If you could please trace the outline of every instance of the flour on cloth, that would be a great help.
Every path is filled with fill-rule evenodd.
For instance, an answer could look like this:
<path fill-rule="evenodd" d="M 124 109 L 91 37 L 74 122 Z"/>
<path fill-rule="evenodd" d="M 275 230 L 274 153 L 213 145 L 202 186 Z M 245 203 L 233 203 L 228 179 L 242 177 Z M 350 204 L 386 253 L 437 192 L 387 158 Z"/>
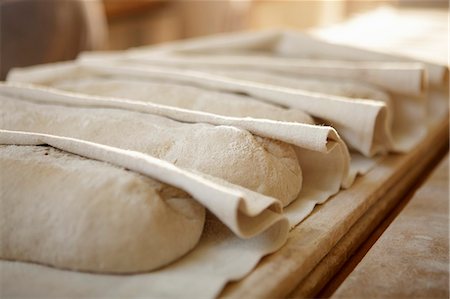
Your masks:
<path fill-rule="evenodd" d="M 15 98 L 38 103 L 50 103 L 67 106 L 82 107 L 108 108 L 121 109 L 155 115 L 159 115 L 186 122 L 193 123 L 201 122 L 213 124 L 222 127 L 223 125 L 232 126 L 246 130 L 257 136 L 265 137 L 290 144 L 294 149 L 307 187 L 314 191 L 314 199 L 317 203 L 322 202 L 338 191 L 340 186 L 348 187 L 352 182 L 356 173 L 351 173 L 349 167 L 349 154 L 345 145 L 333 129 L 325 126 L 314 126 L 306 124 L 287 122 L 276 122 L 268 120 L 258 119 L 227 117 L 190 110 L 186 110 L 125 99 L 98 97 L 64 92 L 46 88 L 39 88 L 15 83 L 0 86 L 0 93 Z M 312 192 L 301 192 L 296 200 L 312 200 L 306 197 Z M 304 214 L 300 212 L 301 216 L 290 222 L 294 225 L 298 223 L 304 218 Z"/>
<path fill-rule="evenodd" d="M 196 86 L 208 89 L 213 89 L 235 93 L 245 93 L 253 98 L 283 106 L 302 110 L 312 116 L 325 120 L 334 126 L 346 142 L 351 146 L 366 155 L 371 156 L 377 153 L 385 153 L 392 145 L 392 138 L 389 126 L 389 112 L 384 102 L 356 99 L 307 91 L 299 89 L 289 88 L 249 81 L 234 79 L 234 78 L 207 73 L 142 66 L 116 64 L 105 61 L 101 63 L 84 63 L 77 68 L 77 65 L 68 66 L 64 65 L 59 71 L 94 74 L 98 75 L 145 79 L 149 81 L 158 80 L 163 80 Z M 14 81 L 44 84 L 55 79 L 52 74 L 50 66 L 47 70 L 44 66 L 44 69 L 34 68 L 22 71 L 15 71 L 10 78 Z M 347 115 L 350 110 L 353 114 L 351 120 Z"/>
<path fill-rule="evenodd" d="M 1 128 L 71 137 L 126 149 L 142 152 L 163 160 L 169 161 L 178 166 L 199 171 L 281 200 L 286 205 L 297 197 L 301 188 L 301 171 L 294 150 L 287 144 L 258 137 L 237 128 L 204 124 L 188 124 L 153 115 L 114 109 L 97 109 L 37 104 L 15 99 L 1 97 L 2 111 Z"/>

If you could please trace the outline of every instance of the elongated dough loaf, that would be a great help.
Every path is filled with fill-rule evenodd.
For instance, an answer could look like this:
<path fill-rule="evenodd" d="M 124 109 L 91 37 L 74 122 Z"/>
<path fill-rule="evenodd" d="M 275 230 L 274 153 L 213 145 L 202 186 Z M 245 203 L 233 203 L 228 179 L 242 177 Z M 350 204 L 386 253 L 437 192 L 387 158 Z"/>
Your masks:
<path fill-rule="evenodd" d="M 36 262 L 63 268 L 94 272 L 125 273 L 147 271 L 166 265 L 185 254 L 196 245 L 202 233 L 206 211 L 185 192 L 143 176 L 106 163 L 87 159 L 46 146 L 0 146 L 0 190 L 1 208 L 0 229 L 1 233 L 0 258 L 5 259 Z"/>
<path fill-rule="evenodd" d="M 314 123 L 311 117 L 302 111 L 297 109 L 287 109 L 272 104 L 261 102 L 250 97 L 222 92 L 203 89 L 198 87 L 184 85 L 172 83 L 142 81 L 135 79 L 116 77 L 112 77 L 108 78 L 99 76 L 97 77 L 88 75 L 81 78 L 63 78 L 49 84 L 50 86 L 69 91 L 80 92 L 95 95 L 126 98 L 136 100 L 207 112 L 228 116 L 262 118 L 312 124 Z"/>
<path fill-rule="evenodd" d="M 115 109 L 85 108 L 37 104 L 23 100 L 0 97 L 0 108 L 1 114 L 0 127 L 4 129 L 44 133 L 76 138 L 145 153 L 185 168 L 191 169 L 221 178 L 232 183 L 278 199 L 285 205 L 296 199 L 301 189 L 302 179 L 301 170 L 295 152 L 291 146 L 285 143 L 255 136 L 247 131 L 233 127 L 212 125 L 201 123 L 192 124 L 182 123 L 154 115 Z"/>
<path fill-rule="evenodd" d="M 69 91 L 85 93 L 94 95 L 118 97 L 167 105 L 182 108 L 208 112 L 229 116 L 263 118 L 275 120 L 313 124 L 314 120 L 302 110 L 282 108 L 253 98 L 234 94 L 203 89 L 196 87 L 165 83 L 152 82 L 135 79 L 117 77 L 113 76 L 109 78 L 89 76 L 79 78 L 71 78 L 54 81 L 49 86 Z M 385 103 L 391 112 L 393 111 L 393 105 L 388 95 L 379 89 L 366 83 L 349 80 L 314 77 L 295 77 L 291 75 L 267 72 L 216 69 L 212 68 L 199 68 L 200 70 L 237 79 L 245 80 L 320 93 L 358 99 L 364 99 L 381 101 Z M 388 121 L 390 127 L 393 121 L 390 113 Z"/>
<path fill-rule="evenodd" d="M 298 76 L 268 71 L 264 72 L 252 70 L 229 70 L 221 69 L 207 68 L 202 70 L 212 73 L 230 77 L 237 79 L 246 80 L 273 85 L 304 90 L 326 94 L 341 96 L 351 98 L 377 100 L 385 102 L 389 101 L 389 96 L 384 92 L 378 88 L 363 82 L 347 79 L 339 79 L 327 77 L 316 77 Z"/>

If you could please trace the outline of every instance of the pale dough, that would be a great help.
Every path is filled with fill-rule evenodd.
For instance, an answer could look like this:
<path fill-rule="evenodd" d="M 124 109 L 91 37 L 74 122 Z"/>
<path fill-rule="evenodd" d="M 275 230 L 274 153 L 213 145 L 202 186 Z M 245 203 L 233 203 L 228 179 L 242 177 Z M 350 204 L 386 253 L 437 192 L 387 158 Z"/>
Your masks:
<path fill-rule="evenodd" d="M 123 78 L 118 76 L 106 77 L 86 75 L 80 78 L 66 78 L 49 83 L 48 85 L 59 89 L 95 95 L 125 98 L 183 108 L 213 113 L 228 116 L 261 118 L 312 124 L 314 123 L 311 117 L 304 112 L 298 109 L 289 109 L 280 107 L 276 105 L 262 102 L 246 96 L 210 90 L 197 87 L 172 83 L 158 82 L 158 80 L 148 81 L 141 81 L 136 78 Z"/>
<path fill-rule="evenodd" d="M 290 88 L 299 89 L 326 94 L 359 99 L 365 99 L 376 100 L 385 102 L 389 101 L 389 96 L 381 90 L 364 82 L 356 81 L 348 79 L 339 79 L 323 77 L 304 76 L 284 74 L 275 72 L 266 71 L 266 72 L 250 70 L 228 70 L 222 69 L 206 68 L 205 71 L 238 79 L 246 80 Z"/>
<path fill-rule="evenodd" d="M 0 192 L 1 208 L 0 228 L 1 234 L 0 257 L 4 259 L 36 262 L 57 267 L 91 272 L 124 273 L 149 271 L 167 264 L 184 255 L 196 245 L 202 233 L 205 219 L 205 209 L 190 197 L 187 193 L 149 178 L 100 161 L 91 160 L 46 146 L 0 146 Z"/>
<path fill-rule="evenodd" d="M 265 72 L 250 70 L 218 70 L 206 68 L 205 71 L 237 79 L 245 80 L 284 87 L 304 90 L 316 93 L 339 96 L 356 99 L 364 99 L 374 101 L 380 101 L 385 103 L 389 111 L 394 111 L 394 107 L 390 96 L 382 90 L 374 86 L 364 82 L 347 79 L 340 79 L 325 77 L 311 77 L 285 74 L 281 74 L 276 72 Z M 391 129 L 393 120 L 393 113 L 389 113 L 387 116 L 388 125 Z"/>
<path fill-rule="evenodd" d="M 85 108 L 39 104 L 0 96 L 0 128 L 5 129 L 43 133 L 76 138 L 125 149 L 135 150 L 173 163 L 178 166 L 206 173 L 257 192 L 277 198 L 285 205 L 296 199 L 301 189 L 302 177 L 301 170 L 294 150 L 291 145 L 278 141 L 253 135 L 247 131 L 227 126 L 216 126 L 202 123 L 188 124 L 149 114 L 115 109 Z"/>

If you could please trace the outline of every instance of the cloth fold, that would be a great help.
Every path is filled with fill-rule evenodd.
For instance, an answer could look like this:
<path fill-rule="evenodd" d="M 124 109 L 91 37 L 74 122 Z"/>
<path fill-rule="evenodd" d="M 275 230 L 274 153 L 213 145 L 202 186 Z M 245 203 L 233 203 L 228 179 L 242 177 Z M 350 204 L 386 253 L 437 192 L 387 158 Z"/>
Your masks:
<path fill-rule="evenodd" d="M 203 54 L 190 55 L 172 54 L 159 54 L 136 52 L 131 52 L 124 55 L 108 58 L 123 59 L 131 62 L 162 66 L 179 66 L 192 69 L 201 68 L 224 69 L 242 69 L 262 71 L 268 71 L 276 73 L 303 76 L 317 76 L 359 80 L 363 76 L 365 82 L 370 83 L 391 92 L 402 93 L 415 96 L 423 93 L 426 87 L 425 69 L 421 63 L 413 62 L 378 62 L 334 60 L 328 59 L 309 59 L 278 57 L 265 54 L 246 55 L 237 53 L 229 54 L 213 53 L 209 55 Z M 101 58 L 101 56 L 90 53 L 81 54 L 80 60 L 86 62 Z"/>
<path fill-rule="evenodd" d="M 448 114 L 441 104 L 448 101 L 448 88 L 442 85 L 448 81 L 448 67 L 428 62 L 416 62 L 408 58 L 328 43 L 297 32 L 275 30 L 270 31 L 235 33 L 136 49 L 124 53 L 84 55 L 78 62 L 15 70 L 7 79 L 50 86 L 61 78 L 90 76 L 111 79 L 130 79 L 142 82 L 166 82 L 175 85 L 190 85 L 210 92 L 245 93 L 249 98 L 287 107 L 295 107 L 315 117 L 317 121 L 335 126 L 351 147 L 368 156 L 393 150 L 406 151 L 419 142 L 426 133 L 426 125 L 433 122 L 429 114 L 424 116 L 424 107 L 430 108 L 432 116 Z M 80 297 L 106 296 L 170 298 L 189 297 L 216 298 L 227 282 L 245 277 L 264 255 L 278 249 L 284 241 L 287 227 L 286 215 L 291 226 L 295 225 L 310 213 L 316 204 L 322 203 L 342 187 L 349 186 L 359 168 L 370 169 L 376 161 L 358 154 L 352 155 L 353 163 L 350 167 L 348 149 L 332 127 L 250 118 L 164 106 L 126 97 L 98 97 L 59 91 L 53 89 L 13 83 L 0 85 L 0 98 L 48 106 L 83 109 L 111 109 L 157 116 L 186 123 L 220 126 L 232 126 L 251 133 L 256 138 L 269 138 L 292 145 L 301 168 L 303 182 L 298 198 L 290 203 L 280 215 L 281 203 L 272 203 L 271 199 L 197 171 L 186 171 L 156 159 L 158 167 L 169 165 L 163 172 L 168 183 L 179 184 L 181 189 L 190 188 L 204 205 L 210 205 L 212 213 L 207 214 L 206 227 L 198 246 L 185 257 L 160 270 L 145 274 L 120 276 L 79 273 L 24 263 L 4 261 L 0 262 L 0 273 L 6 273 L 0 283 L 4 296 L 57 298 L 75 294 Z M 112 163 L 121 162 L 149 175 L 153 174 L 151 167 L 147 168 L 154 159 L 145 154 L 61 136 L 3 131 L 0 135 L 0 140 L 27 144 L 51 143 L 93 158 L 111 159 Z M 350 96 L 329 95 L 312 90 L 282 86 L 292 78 L 302 76 L 326 77 L 327 74 L 338 78 L 368 81 L 373 89 L 368 97 L 354 99 Z M 232 74 L 219 74 L 231 66 L 267 72 L 277 84 L 258 83 L 258 78 L 234 78 Z M 219 197 L 229 204 L 225 210 L 219 208 Z M 432 88 L 429 94 L 423 93 L 427 86 Z M 200 68 L 195 72 L 181 69 Z M 202 193 L 210 187 L 213 193 Z M 209 194 L 217 194 L 213 199 Z M 172 177 L 174 167 L 176 176 Z"/>
<path fill-rule="evenodd" d="M 222 75 L 235 79 L 240 77 L 236 75 L 236 69 L 243 69 L 258 72 L 258 77 L 272 75 L 272 79 L 266 82 L 277 82 L 273 85 L 283 86 L 277 78 L 284 80 L 289 78 L 302 80 L 303 76 L 344 78 L 368 82 L 384 89 L 389 92 L 391 107 L 388 106 L 387 124 L 388 136 L 384 137 L 380 135 L 374 139 L 389 145 L 373 147 L 371 155 L 385 151 L 405 152 L 414 147 L 425 136 L 429 122 L 433 120 L 438 113 L 430 113 L 434 104 L 425 95 L 428 86 L 433 89 L 442 87 L 448 79 L 448 66 L 412 59 L 403 56 L 381 53 L 328 42 L 297 32 L 286 30 L 271 30 L 255 32 L 230 33 L 149 47 L 143 47 L 117 53 L 86 53 L 80 56 L 79 61 L 86 63 L 98 63 L 103 60 L 129 65 L 147 65 L 151 67 L 181 68 Z M 350 147 L 366 155 L 370 153 L 367 146 L 362 148 L 359 140 L 355 141 L 354 134 L 347 133 L 347 128 L 343 128 L 334 120 L 328 123 L 335 127 Z M 300 83 L 298 89 L 309 89 Z M 314 112 L 308 111 L 312 115 L 318 117 Z M 248 81 L 255 79 L 247 76 Z"/>
<path fill-rule="evenodd" d="M 246 130 L 258 136 L 282 141 L 294 146 L 304 182 L 305 190 L 314 190 L 314 192 L 301 191 L 298 197 L 293 201 L 312 200 L 320 203 L 339 191 L 340 187 L 349 187 L 355 178 L 356 173 L 350 172 L 350 157 L 346 146 L 334 129 L 330 127 L 259 119 L 228 117 L 207 113 L 117 98 L 110 98 L 79 94 L 61 91 L 45 87 L 38 87 L 20 83 L 10 83 L 0 85 L 0 98 L 5 104 L 2 110 L 11 109 L 10 115 L 16 109 L 26 114 L 27 109 L 18 107 L 24 103 L 35 103 L 41 105 L 37 107 L 43 111 L 52 111 L 44 106 L 50 104 L 62 110 L 58 113 L 62 113 L 70 107 L 75 107 L 94 109 L 94 112 L 85 111 L 84 113 L 95 113 L 96 109 L 113 108 L 124 112 L 128 111 L 160 116 L 188 123 L 207 123 L 217 126 L 232 126 Z M 308 213 L 303 211 L 295 211 L 296 217 L 291 217 L 291 226 L 297 225 Z M 75 134 L 70 131 L 56 127 L 47 127 L 45 133 L 62 134 Z M 15 120 L 5 117 L 2 121 L 2 128 L 15 129 Z M 20 129 L 32 131 L 37 129 L 32 123 Z M 115 140 L 124 147 L 132 146 L 125 140 Z M 106 140 L 101 136 L 90 135 L 92 140 Z M 145 136 L 143 132 L 142 140 L 137 146 L 141 149 Z M 50 117 L 57 121 L 56 113 L 51 112 Z M 16 99 L 7 106 L 8 99 Z M 74 110 L 70 115 L 76 115 Z M 82 118 L 76 122 L 83 122 Z M 309 195 L 314 194 L 314 199 Z"/>
<path fill-rule="evenodd" d="M 72 138 L 43 134 L 6 130 L 0 130 L 0 144 L 23 145 L 39 145 L 46 144 L 65 151 L 85 157 L 110 163 L 153 178 L 186 191 L 196 200 L 209 210 L 240 238 L 250 238 L 262 233 L 273 226 L 279 226 L 281 231 L 279 243 L 285 243 L 282 239 L 286 237 L 288 229 L 287 221 L 282 215 L 282 208 L 280 202 L 274 199 L 241 187 L 235 187 L 231 184 L 221 185 L 216 181 L 208 180 L 203 176 L 181 169 L 168 162 L 134 151 L 126 150 Z"/>
<path fill-rule="evenodd" d="M 348 144 L 369 157 L 377 153 L 385 153 L 393 144 L 391 131 L 389 127 L 389 113 L 384 102 L 356 99 L 352 99 L 345 97 L 312 92 L 308 91 L 265 84 L 251 81 L 239 80 L 233 78 L 199 72 L 173 70 L 165 68 L 143 67 L 125 65 L 113 65 L 104 63 L 96 63 L 82 64 L 79 69 L 71 72 L 80 73 L 86 72 L 106 76 L 119 76 L 129 78 L 138 78 L 148 80 L 164 80 L 180 82 L 208 89 L 215 89 L 223 91 L 245 93 L 255 98 L 280 105 L 302 110 L 315 117 L 325 120 L 329 125 L 333 125 Z M 44 76 L 50 70 L 36 68 L 22 71 L 17 70 L 10 75 L 7 80 L 43 84 L 50 82 L 54 79 L 54 75 Z M 70 66 L 65 65 L 57 72 L 61 73 L 70 70 Z M 351 120 L 347 115 L 350 110 L 354 116 Z"/>
<path fill-rule="evenodd" d="M 186 54 L 237 53 L 252 53 L 256 52 L 265 53 L 276 56 L 291 58 L 337 60 L 351 62 L 351 61 L 367 63 L 378 62 L 383 63 L 389 63 L 418 62 L 417 58 L 410 58 L 403 55 L 398 55 L 358 48 L 342 44 L 333 43 L 308 34 L 290 30 L 278 29 L 274 30 L 250 31 L 246 32 L 218 34 L 214 36 L 197 38 L 186 41 L 180 41 L 163 44 L 155 46 L 149 46 L 130 49 L 136 53 L 151 52 L 160 54 L 169 52 Z M 421 61 L 428 73 L 428 81 L 430 85 L 440 86 L 446 83 L 449 72 L 448 67 L 439 64 L 426 61 Z M 388 82 L 385 82 L 394 88 L 398 88 Z M 405 85 L 401 84 L 406 88 L 412 88 Z"/>

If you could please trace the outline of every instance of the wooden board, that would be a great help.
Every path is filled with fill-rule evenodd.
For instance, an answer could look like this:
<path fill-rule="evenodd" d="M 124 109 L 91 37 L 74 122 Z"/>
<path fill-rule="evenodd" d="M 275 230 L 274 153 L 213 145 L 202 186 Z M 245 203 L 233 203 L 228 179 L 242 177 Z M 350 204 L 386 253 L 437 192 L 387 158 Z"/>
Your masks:
<path fill-rule="evenodd" d="M 398 216 L 376 242 L 368 253 L 332 296 L 332 298 L 449 298 L 449 218 L 448 211 L 449 205 L 448 198 L 449 194 L 448 175 L 448 154 L 419 189 Z"/>
<path fill-rule="evenodd" d="M 300 282 L 296 289 L 287 297 L 292 298 L 326 297 L 334 291 L 362 257 L 400 211 L 408 201 L 415 189 L 426 174 L 432 171 L 435 165 L 444 154 L 448 152 L 448 146 L 444 144 L 425 159 L 420 160 L 410 171 L 406 173 L 403 179 L 396 184 L 371 207 L 351 228 L 304 280 Z M 339 273 L 338 277 L 334 278 L 334 275 L 342 269 L 343 273 Z M 348 265 L 345 264 L 351 256 L 352 260 Z M 333 278 L 331 285 L 326 284 Z M 353 256 L 358 249 L 357 256 Z M 369 237 L 373 240 L 366 241 Z M 359 247 L 364 243 L 364 248 Z M 417 178 L 418 182 L 414 179 Z"/>
<path fill-rule="evenodd" d="M 348 252 L 365 238 L 385 214 L 403 195 L 405 190 L 409 188 L 419 176 L 422 171 L 448 146 L 448 117 L 439 125 L 431 129 L 424 141 L 408 154 L 402 155 L 390 155 L 379 162 L 376 167 L 363 177 L 358 178 L 353 186 L 349 190 L 344 190 L 315 210 L 305 221 L 292 230 L 287 244 L 277 252 L 263 259 L 253 272 L 240 281 L 228 284 L 220 296 L 243 298 L 278 298 L 287 296 L 292 292 L 299 296 L 311 296 L 335 273 L 346 259 Z M 369 215 L 366 219 L 362 218 L 366 213 Z"/>

